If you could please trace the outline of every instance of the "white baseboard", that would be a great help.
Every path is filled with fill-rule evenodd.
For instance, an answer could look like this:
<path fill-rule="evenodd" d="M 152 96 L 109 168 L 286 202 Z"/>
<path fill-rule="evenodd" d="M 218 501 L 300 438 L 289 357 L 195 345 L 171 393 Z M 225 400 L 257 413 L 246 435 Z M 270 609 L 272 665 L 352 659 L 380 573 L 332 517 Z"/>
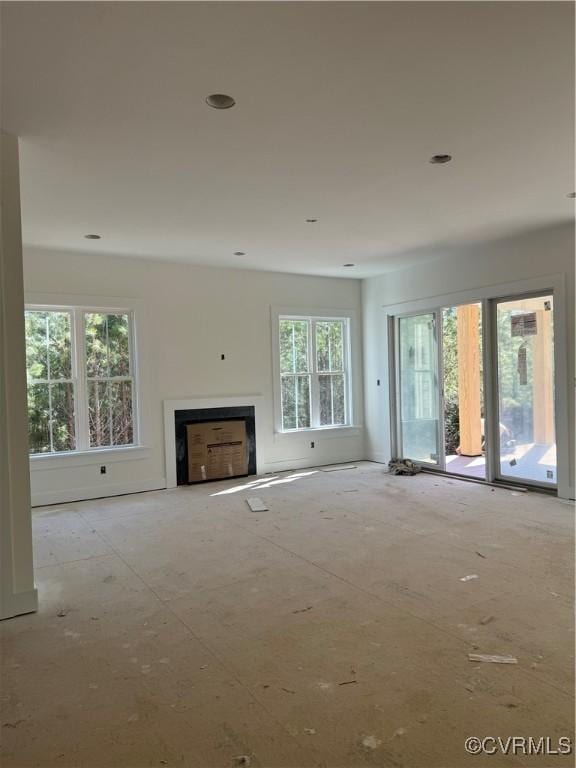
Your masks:
<path fill-rule="evenodd" d="M 271 462 L 264 464 L 259 474 L 269 474 L 277 472 L 282 472 L 292 470 L 315 468 L 322 466 L 328 466 L 334 464 L 343 464 L 358 461 L 363 461 L 364 457 L 361 454 L 348 456 L 345 459 L 340 457 L 329 459 L 325 457 L 321 460 L 320 458 L 315 461 L 309 457 Z"/>
<path fill-rule="evenodd" d="M 369 461 L 376 462 L 374 463 L 388 464 L 390 458 L 386 454 L 378 452 L 372 452 L 367 455 L 366 460 Z"/>
<path fill-rule="evenodd" d="M 37 611 L 38 605 L 38 597 L 36 588 L 27 591 L 8 595 L 2 595 L 2 603 L 0 609 L 0 619 L 6 619 L 25 614 Z"/>
<path fill-rule="evenodd" d="M 32 508 L 37 507 L 77 501 L 82 501 L 148 491 L 166 489 L 166 481 L 164 477 L 155 480 L 127 482 L 89 487 L 32 493 Z"/>

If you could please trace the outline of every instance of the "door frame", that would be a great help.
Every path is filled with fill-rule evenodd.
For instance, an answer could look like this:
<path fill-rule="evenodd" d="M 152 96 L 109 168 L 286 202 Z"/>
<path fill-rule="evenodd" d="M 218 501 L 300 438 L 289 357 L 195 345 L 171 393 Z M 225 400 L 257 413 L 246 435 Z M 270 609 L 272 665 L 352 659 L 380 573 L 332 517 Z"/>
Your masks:
<path fill-rule="evenodd" d="M 558 273 L 540 277 L 464 290 L 382 306 L 384 326 L 384 338 L 389 369 L 389 407 L 390 455 L 395 456 L 399 446 L 396 420 L 398 409 L 395 394 L 396 380 L 395 339 L 394 317 L 401 314 L 409 315 L 433 312 L 443 307 L 456 306 L 469 303 L 482 303 L 483 320 L 483 342 L 484 376 L 487 383 L 484 394 L 486 413 L 493 415 L 485 421 L 487 450 L 486 455 L 486 481 L 493 482 L 497 479 L 496 470 L 497 453 L 494 449 L 496 435 L 494 420 L 495 409 L 493 384 L 496 371 L 488 349 L 493 347 L 492 337 L 494 330 L 488 303 L 492 300 L 520 296 L 524 294 L 540 295 L 550 293 L 554 298 L 554 347 L 555 351 L 554 370 L 555 391 L 554 395 L 557 454 L 557 492 L 559 497 L 569 499 L 575 495 L 570 483 L 571 451 L 569 428 L 568 383 L 567 296 L 565 274 Z M 524 487 L 528 483 L 520 482 Z"/>
<path fill-rule="evenodd" d="M 493 407 L 490 411 L 494 440 L 492 442 L 492 470 L 494 480 L 509 484 L 517 484 L 550 490 L 556 490 L 559 484 L 558 475 L 558 463 L 556 467 L 556 483 L 550 483 L 513 477 L 502 473 L 500 451 L 500 437 L 499 433 L 500 423 L 499 371 L 498 348 L 497 319 L 498 304 L 503 302 L 542 297 L 548 295 L 553 297 L 553 313 L 552 317 L 554 369 L 556 372 L 556 327 L 555 314 L 556 296 L 553 290 L 533 291 L 521 294 L 494 297 L 487 302 L 487 307 L 490 318 L 490 344 L 494 354 L 491 357 L 491 381 L 489 387 L 494 399 Z M 556 452 L 558 458 L 558 448 L 557 431 L 558 419 L 556 413 L 557 404 L 556 393 L 556 381 L 554 376 L 554 391 L 553 395 L 555 414 L 555 430 Z"/>
<path fill-rule="evenodd" d="M 418 464 L 423 464 L 429 469 L 445 471 L 444 423 L 443 410 L 443 366 L 441 345 L 438 341 L 441 337 L 442 327 L 441 309 L 437 309 L 403 313 L 391 317 L 394 342 L 391 346 L 392 350 L 394 378 L 390 391 L 393 395 L 395 406 L 393 413 L 393 427 L 391 424 L 391 434 L 393 435 L 395 450 L 394 456 L 402 456 L 402 436 L 401 417 L 402 407 L 400 377 L 400 348 L 398 343 L 399 337 L 399 327 L 401 319 L 431 314 L 433 323 L 433 332 L 436 349 L 436 369 L 435 373 L 436 383 L 438 415 L 436 432 L 437 448 L 437 462 L 419 461 Z"/>

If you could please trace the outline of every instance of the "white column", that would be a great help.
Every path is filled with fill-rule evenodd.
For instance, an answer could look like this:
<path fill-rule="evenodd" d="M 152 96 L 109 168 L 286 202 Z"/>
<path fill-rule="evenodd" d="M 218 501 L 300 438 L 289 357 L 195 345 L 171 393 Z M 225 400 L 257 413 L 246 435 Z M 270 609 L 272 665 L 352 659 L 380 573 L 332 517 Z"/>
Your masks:
<path fill-rule="evenodd" d="M 0 562 L 0 618 L 7 618 L 37 610 L 37 594 L 34 586 L 26 398 L 23 271 L 22 254 L 18 139 L 12 135 L 0 134 Z"/>

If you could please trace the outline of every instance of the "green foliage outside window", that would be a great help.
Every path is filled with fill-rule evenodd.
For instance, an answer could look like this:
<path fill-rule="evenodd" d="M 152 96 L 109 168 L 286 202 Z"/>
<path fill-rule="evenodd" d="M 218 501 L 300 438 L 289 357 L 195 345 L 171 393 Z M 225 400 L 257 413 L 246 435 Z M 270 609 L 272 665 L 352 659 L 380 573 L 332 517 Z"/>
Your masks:
<path fill-rule="evenodd" d="M 30 453 L 40 453 L 70 451 L 76 448 L 74 388 L 72 377 L 71 338 L 71 316 L 69 312 L 27 311 L 25 315 L 28 397 L 29 439 Z"/>
<path fill-rule="evenodd" d="M 282 429 L 287 430 L 309 428 L 313 426 L 338 426 L 346 423 L 346 383 L 345 344 L 346 320 L 322 320 L 281 318 L 279 325 L 279 337 L 282 415 Z M 317 424 L 313 424 L 313 412 L 318 412 Z"/>
<path fill-rule="evenodd" d="M 85 326 L 86 365 L 88 396 L 89 434 L 91 447 L 126 445 L 133 443 L 132 408 L 132 383 L 130 377 L 129 318 L 127 314 L 85 313 Z"/>
<path fill-rule="evenodd" d="M 130 341 L 130 316 L 126 313 L 85 312 L 81 310 L 32 310 L 25 311 L 28 400 L 29 446 L 31 454 L 65 452 L 81 448 L 131 445 L 134 441 L 133 386 Z M 78 446 L 77 423 L 78 418 L 76 398 L 85 396 L 86 401 L 82 410 L 87 414 L 87 423 L 78 428 L 86 445 Z M 74 317 L 83 333 L 83 345 L 74 344 Z M 84 359 L 77 359 L 80 349 L 85 349 Z"/>

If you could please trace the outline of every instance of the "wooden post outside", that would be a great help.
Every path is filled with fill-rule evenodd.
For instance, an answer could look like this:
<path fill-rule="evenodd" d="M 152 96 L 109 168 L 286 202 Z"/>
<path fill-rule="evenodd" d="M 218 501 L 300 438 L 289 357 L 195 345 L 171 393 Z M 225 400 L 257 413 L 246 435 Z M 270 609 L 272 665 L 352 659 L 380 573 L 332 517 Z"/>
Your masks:
<path fill-rule="evenodd" d="M 482 452 L 480 365 L 479 324 L 480 308 L 476 303 L 457 307 L 458 384 L 459 390 L 460 454 L 467 456 L 480 456 Z"/>

